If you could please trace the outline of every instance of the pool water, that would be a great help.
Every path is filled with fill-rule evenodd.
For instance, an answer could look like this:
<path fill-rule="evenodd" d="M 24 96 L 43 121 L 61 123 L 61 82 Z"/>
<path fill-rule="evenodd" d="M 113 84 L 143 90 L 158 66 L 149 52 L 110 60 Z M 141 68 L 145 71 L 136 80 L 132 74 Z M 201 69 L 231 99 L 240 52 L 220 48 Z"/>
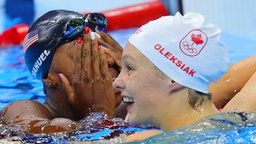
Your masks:
<path fill-rule="evenodd" d="M 115 138 L 120 136 L 124 134 L 128 135 L 137 132 L 143 131 L 147 129 L 158 129 L 148 125 L 142 125 L 132 124 L 119 118 L 109 119 L 106 114 L 98 113 L 92 113 L 91 115 L 86 117 L 78 122 L 76 130 L 69 132 L 62 132 L 51 134 L 25 134 L 22 129 L 14 125 L 8 126 L 0 124 L 0 140 L 5 138 L 9 138 L 13 141 L 21 141 L 24 143 L 32 143 L 30 144 L 39 143 L 50 143 L 54 144 L 59 143 L 77 142 L 91 141 L 107 140 Z M 117 139 L 115 140 L 121 142 L 123 139 Z"/>
<path fill-rule="evenodd" d="M 249 144 L 256 143 L 256 113 L 229 112 L 230 113 L 221 113 L 208 117 L 205 119 L 192 125 L 190 125 L 174 131 L 167 132 L 140 142 L 132 142 L 135 144 L 139 143 L 148 144 L 165 144 L 171 142 L 171 143 L 192 144 Z"/>
<path fill-rule="evenodd" d="M 201 143 L 205 142 L 210 143 L 233 143 L 235 139 L 235 143 L 256 143 L 256 129 L 255 124 L 256 116 L 253 114 L 246 114 L 249 120 L 243 121 L 240 115 L 233 116 L 229 114 L 225 115 L 223 120 L 223 116 L 219 119 L 220 115 L 216 115 L 216 116 L 200 123 L 174 131 L 169 132 L 146 140 L 144 143 L 165 143 L 169 142 L 178 143 Z M 59 133 L 51 135 L 42 134 L 32 135 L 25 135 L 19 127 L 0 125 L 0 139 L 9 137 L 13 140 L 22 141 L 26 143 L 67 143 L 67 141 L 87 141 L 112 138 L 124 134 L 128 134 L 152 128 L 151 126 L 144 126 L 131 124 L 117 118 L 112 120 L 108 119 L 104 114 L 93 114 L 81 120 L 80 124 L 77 130 L 70 133 Z M 8 48 L 0 48 L 0 109 L 1 109 L 11 102 L 16 100 L 27 99 L 37 100 L 43 104 L 45 96 L 43 92 L 43 87 L 41 82 L 33 78 L 28 71 L 24 63 L 23 52 L 21 46 L 13 46 Z M 232 36 L 224 33 L 223 38 L 229 48 L 230 52 L 231 64 L 249 56 L 255 55 L 256 53 L 254 44 L 255 40 L 251 39 L 247 39 L 237 36 Z M 136 29 L 135 28 L 123 30 L 115 31 L 109 33 L 124 47 L 129 35 L 133 33 Z"/>
<path fill-rule="evenodd" d="M 0 55 L 1 55 L 0 59 L 1 63 L 0 68 L 0 92 L 1 96 L 0 101 L 0 109 L 1 109 L 9 103 L 16 100 L 25 99 L 29 99 L 38 100 L 39 102 L 43 102 L 45 96 L 42 89 L 42 83 L 39 81 L 32 78 L 24 63 L 23 52 L 21 46 L 15 46 L 10 48 L 0 49 Z"/>

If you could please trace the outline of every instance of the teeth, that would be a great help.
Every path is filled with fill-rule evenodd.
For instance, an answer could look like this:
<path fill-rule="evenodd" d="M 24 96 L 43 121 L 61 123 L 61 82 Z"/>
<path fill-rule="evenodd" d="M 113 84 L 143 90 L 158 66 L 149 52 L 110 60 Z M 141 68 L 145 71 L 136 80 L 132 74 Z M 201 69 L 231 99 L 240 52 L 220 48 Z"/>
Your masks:
<path fill-rule="evenodd" d="M 134 103 L 134 100 L 132 98 L 128 97 L 123 97 L 122 100 L 124 102 L 130 104 Z"/>

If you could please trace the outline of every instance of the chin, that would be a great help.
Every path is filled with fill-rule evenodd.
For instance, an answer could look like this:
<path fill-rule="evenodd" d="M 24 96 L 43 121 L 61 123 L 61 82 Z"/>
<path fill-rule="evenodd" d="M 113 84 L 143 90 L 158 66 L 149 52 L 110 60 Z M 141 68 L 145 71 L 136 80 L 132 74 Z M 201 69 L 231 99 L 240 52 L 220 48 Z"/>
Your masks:
<path fill-rule="evenodd" d="M 138 116 L 130 117 L 129 120 L 130 122 L 138 124 L 146 124 L 153 125 L 156 124 L 151 121 L 151 120 L 144 116 L 143 118 L 143 115 L 138 115 L 140 116 L 136 115 Z"/>
<path fill-rule="evenodd" d="M 134 114 L 130 113 L 128 113 L 126 117 L 126 121 L 127 120 L 134 123 L 142 123 L 144 122 L 140 120 L 139 117 Z"/>

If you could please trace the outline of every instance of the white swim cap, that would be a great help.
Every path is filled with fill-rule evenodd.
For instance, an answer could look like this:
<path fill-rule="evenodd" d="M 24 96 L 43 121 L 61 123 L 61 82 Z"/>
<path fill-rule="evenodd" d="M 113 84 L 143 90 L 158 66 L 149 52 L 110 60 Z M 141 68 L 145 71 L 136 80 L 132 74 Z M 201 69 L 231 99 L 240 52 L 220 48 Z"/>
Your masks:
<path fill-rule="evenodd" d="M 204 24 L 204 17 L 197 13 L 191 12 L 182 16 L 179 12 L 174 16 L 165 16 L 146 24 L 141 27 L 129 38 L 129 42 L 142 52 L 150 61 L 169 77 L 180 84 L 204 93 L 208 93 L 208 86 L 212 81 L 216 81 L 228 70 L 229 60 L 228 50 L 221 41 L 220 38 L 221 30 L 216 26 L 212 24 Z"/>

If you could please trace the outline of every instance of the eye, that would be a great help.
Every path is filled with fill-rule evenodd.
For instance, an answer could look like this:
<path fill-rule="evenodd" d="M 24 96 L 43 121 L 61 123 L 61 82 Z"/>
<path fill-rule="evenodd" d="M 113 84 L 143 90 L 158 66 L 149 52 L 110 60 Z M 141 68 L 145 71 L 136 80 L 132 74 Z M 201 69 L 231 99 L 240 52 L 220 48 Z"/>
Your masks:
<path fill-rule="evenodd" d="M 133 70 L 131 66 L 129 65 L 126 66 L 127 71 L 132 71 Z"/>
<path fill-rule="evenodd" d="M 115 81 L 117 77 L 113 77 L 112 80 L 113 81 Z"/>

